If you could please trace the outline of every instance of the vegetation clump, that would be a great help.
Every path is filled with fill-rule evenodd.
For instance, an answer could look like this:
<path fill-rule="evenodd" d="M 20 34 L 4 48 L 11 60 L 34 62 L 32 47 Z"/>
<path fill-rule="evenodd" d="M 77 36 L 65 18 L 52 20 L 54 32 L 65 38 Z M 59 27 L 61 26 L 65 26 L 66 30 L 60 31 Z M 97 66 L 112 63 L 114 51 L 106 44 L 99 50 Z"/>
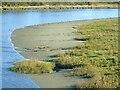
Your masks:
<path fill-rule="evenodd" d="M 99 74 L 99 73 L 96 67 L 88 65 L 84 65 L 80 67 L 77 67 L 73 68 L 73 69 L 71 73 L 72 76 L 82 76 L 84 78 L 91 78 L 95 76 L 95 74 L 98 74 Z M 97 72 L 98 73 L 96 73 L 96 72 Z"/>
<path fill-rule="evenodd" d="M 75 38 L 75 40 L 82 41 L 86 41 L 90 39 L 88 35 L 87 37 L 84 35 L 80 35 L 80 36 Z"/>
<path fill-rule="evenodd" d="M 19 62 L 15 63 L 15 65 L 14 66 L 9 68 L 9 70 L 20 73 L 27 74 L 32 74 L 45 73 L 52 73 L 54 68 L 55 68 L 55 65 L 52 63 L 48 62 L 44 62 L 36 60 L 26 60 Z"/>
<path fill-rule="evenodd" d="M 35 48 L 42 49 L 49 48 L 43 45 L 40 45 Z"/>
<path fill-rule="evenodd" d="M 117 75 L 113 76 L 109 75 L 109 76 L 102 75 L 104 76 L 98 77 L 100 78 L 96 78 L 92 79 L 94 78 L 87 80 L 89 81 L 87 81 L 83 83 L 78 82 L 76 85 L 77 90 L 81 90 L 81 88 L 109 88 L 114 89 L 118 87 L 118 76 Z"/>
<path fill-rule="evenodd" d="M 65 69 L 71 69 L 77 66 L 81 66 L 81 64 L 77 57 L 74 57 L 64 56 L 62 57 L 58 58 L 60 57 L 56 58 L 54 58 L 50 61 L 56 62 L 57 67 Z"/>

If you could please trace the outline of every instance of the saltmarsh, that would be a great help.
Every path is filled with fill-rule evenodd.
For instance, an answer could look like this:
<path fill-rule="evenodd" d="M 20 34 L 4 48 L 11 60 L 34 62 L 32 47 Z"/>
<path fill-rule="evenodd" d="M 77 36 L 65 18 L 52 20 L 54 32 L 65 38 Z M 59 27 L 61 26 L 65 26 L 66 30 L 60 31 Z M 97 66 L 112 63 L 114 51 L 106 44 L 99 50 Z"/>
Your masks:
<path fill-rule="evenodd" d="M 119 66 L 118 55 L 118 20 L 117 18 L 115 19 L 109 19 L 97 20 L 93 23 L 82 25 L 80 25 L 76 33 L 77 33 L 78 36 L 76 36 L 75 40 L 80 41 L 84 41 L 83 43 L 79 45 L 72 49 L 68 50 L 65 51 L 55 55 L 50 59 L 50 61 L 55 62 L 56 66 L 52 63 L 47 62 L 43 62 L 35 60 L 29 60 L 16 63 L 15 64 L 14 66 L 9 68 L 11 70 L 20 73 L 30 74 L 47 73 L 51 73 L 54 69 L 55 68 L 72 69 L 72 70 L 69 76 L 81 76 L 84 78 L 88 78 L 88 80 L 87 81 L 83 83 L 79 83 L 79 82 L 75 85 L 77 89 L 84 88 L 113 88 L 118 87 L 118 75 L 119 71 L 118 64 Z M 46 47 L 44 46 L 39 46 L 35 48 L 43 49 Z"/>
<path fill-rule="evenodd" d="M 119 71 L 118 66 L 119 63 L 118 58 L 118 19 L 116 18 L 117 19 L 100 20 L 90 24 L 85 25 L 81 25 L 78 31 L 77 30 L 78 36 L 74 39 L 82 41 L 86 41 L 73 49 L 66 51 L 63 53 L 55 55 L 56 57 L 53 58 L 52 61 L 57 62 L 59 68 L 69 68 L 73 69 L 71 77 L 72 76 L 78 76 L 89 77 L 90 79 L 86 82 L 82 84 L 81 83 L 77 83 L 76 86 L 78 89 L 81 88 L 113 88 L 118 87 L 118 75 Z"/>

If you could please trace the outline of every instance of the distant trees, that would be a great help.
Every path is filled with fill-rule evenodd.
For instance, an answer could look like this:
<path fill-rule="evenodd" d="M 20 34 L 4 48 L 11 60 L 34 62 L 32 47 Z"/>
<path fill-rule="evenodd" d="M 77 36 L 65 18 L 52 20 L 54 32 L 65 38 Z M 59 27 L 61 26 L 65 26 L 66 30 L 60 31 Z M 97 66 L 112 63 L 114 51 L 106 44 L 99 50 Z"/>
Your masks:
<path fill-rule="evenodd" d="M 41 2 L 2 2 L 2 6 L 39 6 L 44 4 Z"/>

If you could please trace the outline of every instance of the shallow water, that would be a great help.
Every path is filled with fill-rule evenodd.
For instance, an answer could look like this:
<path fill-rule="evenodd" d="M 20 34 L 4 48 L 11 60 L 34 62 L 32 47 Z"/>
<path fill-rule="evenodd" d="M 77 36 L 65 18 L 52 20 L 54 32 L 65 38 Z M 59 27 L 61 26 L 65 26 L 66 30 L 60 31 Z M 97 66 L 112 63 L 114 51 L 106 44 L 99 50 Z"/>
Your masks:
<path fill-rule="evenodd" d="M 20 60 L 24 60 L 25 58 L 19 54 L 19 53 L 14 50 L 14 46 L 12 45 L 10 37 L 11 37 L 11 33 L 16 29 L 25 27 L 26 26 L 38 24 L 43 24 L 47 23 L 60 22 L 66 21 L 81 20 L 96 19 L 105 18 L 109 18 L 118 17 L 118 9 L 70 9 L 68 10 L 22 10 L 18 11 L 14 10 L 10 11 L 3 11 L 1 15 L 0 13 L 0 18 L 2 15 L 2 22 L 0 23 L 2 27 L 2 39 L 0 39 L 0 40 L 2 43 L 1 47 L 0 47 L 2 50 L 2 87 L 5 88 L 38 88 L 39 86 L 34 82 L 30 79 L 29 75 L 25 75 L 19 74 L 9 71 L 8 70 L 7 68 L 11 66 L 12 66 L 13 62 L 20 61 Z"/>

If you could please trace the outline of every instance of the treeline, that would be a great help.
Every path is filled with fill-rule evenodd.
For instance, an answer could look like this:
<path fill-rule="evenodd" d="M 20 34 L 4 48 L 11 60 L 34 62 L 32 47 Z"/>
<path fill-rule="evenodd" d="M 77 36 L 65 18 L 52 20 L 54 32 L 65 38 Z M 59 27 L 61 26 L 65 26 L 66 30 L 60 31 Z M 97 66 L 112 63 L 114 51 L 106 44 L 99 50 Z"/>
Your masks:
<path fill-rule="evenodd" d="M 98 4 L 117 4 L 120 2 L 2 2 L 2 6 L 9 6 L 7 7 L 14 6 L 38 6 L 51 5 L 55 6 L 60 5 L 85 5 Z"/>

